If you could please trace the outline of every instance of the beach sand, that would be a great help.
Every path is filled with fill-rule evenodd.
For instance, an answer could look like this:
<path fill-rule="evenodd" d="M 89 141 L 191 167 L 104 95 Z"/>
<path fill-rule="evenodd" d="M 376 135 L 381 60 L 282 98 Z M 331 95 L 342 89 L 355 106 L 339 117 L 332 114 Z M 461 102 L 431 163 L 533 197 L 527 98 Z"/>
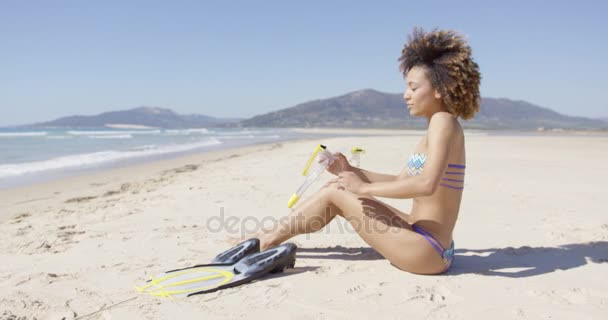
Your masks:
<path fill-rule="evenodd" d="M 456 260 L 447 275 L 423 276 L 399 271 L 372 250 L 342 220 L 336 219 L 326 230 L 292 239 L 299 247 L 296 268 L 266 279 L 224 291 L 177 300 L 160 299 L 136 292 L 133 286 L 160 272 L 207 262 L 227 247 L 228 226 L 220 227 L 220 218 L 236 217 L 245 228 L 251 221 L 277 219 L 289 213 L 285 203 L 303 180 L 301 170 L 317 141 L 294 141 L 207 153 L 84 175 L 0 192 L 0 319 L 275 319 L 427 319 L 604 319 L 608 318 L 608 222 L 606 193 L 608 177 L 608 137 L 564 136 L 494 136 L 476 132 L 467 135 L 467 176 L 459 220 L 455 230 Z M 421 132 L 371 137 L 334 138 L 321 141 L 334 149 L 356 145 L 366 148 L 361 167 L 374 171 L 398 173 L 420 138 Z M 408 213 L 411 200 L 386 199 L 388 203 Z M 328 173 L 307 191 L 309 196 L 330 177 Z"/>

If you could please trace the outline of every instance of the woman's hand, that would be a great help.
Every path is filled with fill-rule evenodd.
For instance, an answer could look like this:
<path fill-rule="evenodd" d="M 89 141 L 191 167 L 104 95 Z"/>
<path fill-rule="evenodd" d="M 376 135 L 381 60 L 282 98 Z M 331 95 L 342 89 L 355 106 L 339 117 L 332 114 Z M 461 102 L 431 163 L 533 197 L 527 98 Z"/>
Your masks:
<path fill-rule="evenodd" d="M 327 171 L 336 176 L 343 172 L 348 171 L 352 171 L 352 167 L 348 162 L 347 158 L 342 154 L 338 152 L 333 154 L 335 158 L 331 165 L 327 167 Z"/>
<path fill-rule="evenodd" d="M 327 183 L 326 186 L 333 184 L 337 184 L 337 188 L 340 190 L 346 190 L 357 194 L 364 195 L 365 191 L 364 190 L 367 184 L 360 179 L 358 175 L 351 171 L 344 171 L 338 175 L 338 178 L 332 180 Z"/>

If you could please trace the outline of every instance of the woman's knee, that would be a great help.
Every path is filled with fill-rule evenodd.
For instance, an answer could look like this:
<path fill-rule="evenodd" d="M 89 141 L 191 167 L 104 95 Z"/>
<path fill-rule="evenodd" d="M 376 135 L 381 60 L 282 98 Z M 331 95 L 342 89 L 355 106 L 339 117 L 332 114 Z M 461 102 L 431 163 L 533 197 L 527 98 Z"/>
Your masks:
<path fill-rule="evenodd" d="M 330 200 L 340 191 L 337 184 L 333 183 L 325 186 L 320 189 L 319 191 L 322 196 L 327 199 Z"/>
<path fill-rule="evenodd" d="M 322 187 L 319 191 L 319 195 L 324 203 L 327 205 L 326 210 L 331 210 L 329 211 L 334 214 L 331 215 L 342 215 L 342 211 L 340 209 L 337 204 L 336 198 L 340 193 L 345 191 L 338 189 L 337 185 L 332 184 L 327 186 Z"/>

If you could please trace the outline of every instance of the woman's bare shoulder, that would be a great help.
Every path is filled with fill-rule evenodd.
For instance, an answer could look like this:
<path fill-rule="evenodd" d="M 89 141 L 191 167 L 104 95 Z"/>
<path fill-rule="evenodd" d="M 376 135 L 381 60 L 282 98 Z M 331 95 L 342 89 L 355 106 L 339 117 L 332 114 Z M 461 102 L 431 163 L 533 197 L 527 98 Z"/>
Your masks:
<path fill-rule="evenodd" d="M 437 112 L 432 116 L 430 120 L 428 129 L 429 133 L 434 133 L 439 131 L 448 134 L 454 134 L 463 131 L 456 117 L 451 114 L 447 112 Z"/>

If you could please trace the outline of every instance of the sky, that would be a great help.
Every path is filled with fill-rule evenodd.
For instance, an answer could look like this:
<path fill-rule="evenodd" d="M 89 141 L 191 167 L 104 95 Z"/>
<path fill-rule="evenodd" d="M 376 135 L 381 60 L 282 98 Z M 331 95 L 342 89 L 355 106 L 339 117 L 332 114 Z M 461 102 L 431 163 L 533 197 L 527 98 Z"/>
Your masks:
<path fill-rule="evenodd" d="M 184 1 L 129 1 L 125 0 L 67 1 L 1 0 L 0 8 L 0 127 L 49 120 L 70 115 L 89 115 L 144 106 L 166 107 L 183 114 L 195 113 L 219 117 L 247 117 L 289 107 L 307 101 L 338 96 L 368 87 L 387 93 L 403 93 L 404 83 L 397 61 L 404 43 L 414 27 L 452 29 L 461 33 L 468 41 L 482 73 L 481 96 L 522 100 L 569 115 L 592 117 L 608 117 L 608 101 L 604 96 L 608 71 L 608 24 L 605 19 L 608 6 L 605 1 L 374 1 Z"/>

